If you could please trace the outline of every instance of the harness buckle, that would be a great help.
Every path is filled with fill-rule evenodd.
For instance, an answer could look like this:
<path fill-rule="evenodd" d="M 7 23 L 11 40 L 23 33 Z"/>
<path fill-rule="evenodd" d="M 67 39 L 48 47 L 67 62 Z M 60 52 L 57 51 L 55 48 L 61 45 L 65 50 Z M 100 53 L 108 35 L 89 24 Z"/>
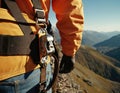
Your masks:
<path fill-rule="evenodd" d="M 35 15 L 36 23 L 38 24 L 42 23 L 46 23 L 45 14 L 44 10 L 39 9 L 35 9 Z"/>

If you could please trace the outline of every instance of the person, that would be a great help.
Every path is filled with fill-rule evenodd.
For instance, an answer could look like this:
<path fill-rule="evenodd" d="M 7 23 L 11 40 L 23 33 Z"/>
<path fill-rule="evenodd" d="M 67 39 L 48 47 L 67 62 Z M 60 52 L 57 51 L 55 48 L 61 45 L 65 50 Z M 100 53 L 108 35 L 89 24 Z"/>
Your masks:
<path fill-rule="evenodd" d="M 57 21 L 56 25 L 59 30 L 61 38 L 61 43 L 63 56 L 60 65 L 60 69 L 59 73 L 67 73 L 71 72 L 74 68 L 75 58 L 75 54 L 79 48 L 81 44 L 82 36 L 84 21 L 84 17 L 82 0 L 52 0 L 52 8 L 56 15 Z M 16 92 L 23 93 L 38 93 L 39 89 L 40 73 L 41 73 L 39 69 L 41 67 L 38 65 L 34 64 L 34 63 L 31 57 L 27 55 L 16 55 L 12 56 L 12 55 L 7 56 L 3 55 L 0 55 L 0 93 L 18 93 Z M 3 7 L 3 6 L 1 2 L 5 0 L 0 0 L 0 35 L 13 36 L 20 36 L 24 35 L 20 28 L 17 24 L 11 22 L 11 21 L 15 21 L 14 17 L 13 17 L 8 9 Z M 33 5 L 31 1 L 32 0 L 22 0 L 24 1 L 19 0 L 15 0 L 22 13 L 22 14 L 28 22 L 30 22 L 34 23 L 34 16 L 35 14 L 33 10 Z M 46 20 L 48 20 L 50 16 L 47 15 L 49 15 L 50 3 L 51 3 L 50 0 L 40 0 L 43 10 L 44 8 L 45 16 Z M 49 83 L 51 78 L 52 78 L 50 71 L 50 65 L 48 65 L 47 68 L 47 83 Z M 36 27 L 36 26 L 31 25 L 33 26 L 30 26 L 34 34 L 38 31 Z M 10 22 L 2 21 L 2 19 L 10 20 Z M 51 88 L 47 93 L 52 93 L 52 92 Z M 0 45 L 4 47 L 8 45 L 7 44 L 5 45 Z M 1 40 L 0 42 L 2 42 L 4 44 Z"/>

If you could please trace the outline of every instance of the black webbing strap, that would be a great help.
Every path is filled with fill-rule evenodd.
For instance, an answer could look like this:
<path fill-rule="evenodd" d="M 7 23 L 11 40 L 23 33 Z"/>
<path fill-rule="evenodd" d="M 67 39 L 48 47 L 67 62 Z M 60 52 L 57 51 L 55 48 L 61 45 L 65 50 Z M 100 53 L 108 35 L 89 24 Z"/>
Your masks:
<path fill-rule="evenodd" d="M 46 82 L 47 84 L 46 79 L 46 73 L 47 75 L 46 71 L 46 67 L 43 63 L 43 67 L 41 64 L 40 72 L 41 70 L 40 81 L 40 85 L 39 90 L 40 88 L 40 93 L 47 93 L 48 90 L 52 88 L 55 84 L 57 77 L 59 69 L 59 63 L 58 59 L 55 55 L 51 55 L 54 59 L 55 60 L 54 65 L 54 69 L 53 78 L 47 86 Z M 42 6 L 40 0 L 32 0 L 33 5 L 36 13 L 36 18 L 38 18 L 38 21 L 41 21 L 39 22 L 38 23 L 44 22 L 43 23 L 47 21 L 45 19 L 44 21 L 45 17 L 45 14 L 43 8 L 42 10 Z M 43 19 L 42 22 L 41 19 Z M 49 27 L 48 29 L 50 29 Z"/>
<path fill-rule="evenodd" d="M 24 19 L 18 6 L 15 1 L 16 0 L 4 0 L 5 3 L 10 11 L 12 15 L 16 20 L 16 21 L 20 22 L 22 19 L 22 22 L 27 23 L 25 19 Z M 32 31 L 30 28 L 30 26 L 26 26 L 26 25 L 19 24 L 20 27 L 24 34 L 24 35 L 28 35 L 29 36 Z M 28 38 L 30 37 L 25 37 Z"/>
<path fill-rule="evenodd" d="M 31 0 L 33 4 L 33 6 L 35 13 L 35 17 L 37 24 L 42 23 L 46 23 L 45 14 L 45 13 L 42 7 L 40 0 Z"/>
<path fill-rule="evenodd" d="M 35 38 L 37 37 L 33 34 L 32 33 L 32 29 L 31 31 L 30 25 L 19 24 L 20 27 L 24 34 L 23 36 L 12 36 L 4 35 L 0 35 L 0 55 L 8 56 L 17 55 L 29 55 L 29 54 L 34 58 L 32 59 L 37 59 L 35 58 L 39 59 L 37 55 L 38 55 L 38 39 Z M 23 16 L 22 15 L 20 10 L 15 1 L 16 0 L 3 0 L 6 5 L 10 11 L 12 15 L 18 22 L 22 20 L 23 23 L 27 23 Z M 13 28 L 9 29 L 12 30 L 12 29 Z"/>
<path fill-rule="evenodd" d="M 0 22 L 6 22 L 7 23 L 8 22 L 16 24 L 19 24 L 31 26 L 35 26 L 36 24 L 37 23 L 28 22 L 30 23 L 24 22 L 23 23 L 21 19 L 21 21 L 17 21 L 6 19 L 2 19 L 4 18 L 0 19 Z"/>
<path fill-rule="evenodd" d="M 38 9 L 43 10 L 40 0 L 31 0 L 33 4 L 34 9 Z"/>
<path fill-rule="evenodd" d="M 1 0 L 0 1 L 0 8 L 1 6 Z"/>
<path fill-rule="evenodd" d="M 31 50 L 30 50 L 29 46 L 28 42 L 29 43 L 27 39 L 26 41 L 26 37 L 22 36 L 12 36 L 0 35 L 0 45 L 1 43 L 0 48 L 0 55 L 5 56 L 21 55 L 28 55 L 29 54 Z"/>
<path fill-rule="evenodd" d="M 40 21 L 43 19 L 45 19 L 44 9 L 43 11 L 40 0 L 31 0 L 33 4 L 34 7 L 33 7 L 35 11 L 35 15 L 36 13 L 35 17 L 37 24 L 41 23 L 42 22 L 42 23 L 46 21 Z M 40 72 L 41 70 L 40 79 L 40 85 L 39 89 L 40 93 L 46 93 L 47 89 L 46 91 L 46 66 L 47 65 L 43 64 L 44 66 L 41 65 Z M 42 62 L 38 63 L 41 64 L 41 63 Z"/>

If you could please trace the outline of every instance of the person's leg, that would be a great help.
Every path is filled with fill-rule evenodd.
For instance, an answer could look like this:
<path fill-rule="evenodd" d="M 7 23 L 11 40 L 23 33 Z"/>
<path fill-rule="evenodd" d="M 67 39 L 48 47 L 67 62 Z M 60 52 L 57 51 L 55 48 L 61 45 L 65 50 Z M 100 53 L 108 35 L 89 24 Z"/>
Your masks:
<path fill-rule="evenodd" d="M 39 92 L 39 88 L 40 74 L 40 69 L 36 69 L 36 70 L 30 72 L 17 76 L 11 78 L 3 81 L 0 81 L 0 93 L 37 93 Z M 52 79 L 52 75 L 51 66 L 50 64 L 47 65 L 46 74 L 46 79 L 47 85 L 49 84 Z M 46 92 L 48 93 L 52 93 L 52 89 L 51 89 Z"/>
<path fill-rule="evenodd" d="M 40 70 L 38 69 L 35 70 L 30 72 L 17 76 L 11 78 L 0 82 L 0 93 L 38 93 L 39 89 L 38 87 L 39 87 L 40 74 Z"/>
<path fill-rule="evenodd" d="M 52 73 L 52 69 L 50 64 L 48 64 L 46 70 L 46 77 L 47 87 L 51 81 L 53 77 L 51 76 L 53 76 Z M 47 93 L 52 93 L 52 88 L 48 90 Z"/>

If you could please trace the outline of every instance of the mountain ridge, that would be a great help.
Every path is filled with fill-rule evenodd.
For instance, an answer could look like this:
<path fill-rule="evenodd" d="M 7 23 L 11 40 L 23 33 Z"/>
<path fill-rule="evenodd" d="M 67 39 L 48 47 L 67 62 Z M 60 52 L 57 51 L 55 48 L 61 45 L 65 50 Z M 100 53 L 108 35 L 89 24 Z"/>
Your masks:
<path fill-rule="evenodd" d="M 116 35 L 112 37 L 111 38 L 99 43 L 94 45 L 96 47 L 104 46 L 111 47 L 119 47 L 120 45 L 120 43 L 118 42 L 120 39 L 120 34 L 119 34 L 117 35 Z"/>
<path fill-rule="evenodd" d="M 82 43 L 83 45 L 92 46 L 105 40 L 109 39 L 114 36 L 118 34 L 120 34 L 120 31 L 108 32 L 100 32 L 88 30 L 84 30 L 86 31 L 83 31 L 83 36 Z"/>
<path fill-rule="evenodd" d="M 107 52 L 107 53 L 104 54 L 108 56 L 109 56 L 119 61 L 120 61 L 120 47 L 117 48 L 112 50 Z"/>
<path fill-rule="evenodd" d="M 120 43 L 119 42 L 120 38 L 120 34 L 119 34 L 117 35 L 116 35 L 112 37 L 111 38 L 99 43 L 95 44 L 94 47 L 99 51 L 105 54 L 106 53 L 110 51 L 119 47 L 120 47 Z"/>
<path fill-rule="evenodd" d="M 76 55 L 76 62 L 75 69 L 72 74 L 75 79 L 77 79 L 76 83 L 77 82 L 79 81 L 80 84 L 82 88 L 88 90 L 89 91 L 84 93 L 120 93 L 120 62 L 112 58 L 107 56 L 100 53 L 96 50 L 93 48 L 86 46 L 81 46 L 81 47 L 78 51 Z M 87 84 L 84 84 L 85 83 Z"/>
<path fill-rule="evenodd" d="M 85 66 L 96 73 L 104 77 L 105 78 L 115 81 L 120 82 L 120 62 L 114 59 L 104 55 L 100 53 L 94 49 L 89 47 L 83 46 L 79 49 L 79 50 L 76 55 L 76 60 L 81 64 L 84 66 Z M 82 59 L 82 63 L 81 61 Z M 116 77 L 117 76 L 119 77 Z"/>

